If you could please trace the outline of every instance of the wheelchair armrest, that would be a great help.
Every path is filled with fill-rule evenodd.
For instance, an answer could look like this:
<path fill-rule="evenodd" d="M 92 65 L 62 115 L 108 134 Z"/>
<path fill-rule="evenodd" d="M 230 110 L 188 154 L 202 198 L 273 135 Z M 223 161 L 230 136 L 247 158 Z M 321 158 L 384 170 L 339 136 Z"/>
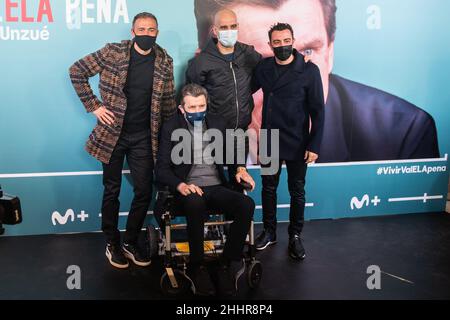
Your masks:
<path fill-rule="evenodd" d="M 157 191 L 156 196 L 156 201 L 161 201 L 161 199 L 165 199 L 162 201 L 166 201 L 166 199 L 170 199 L 174 197 L 174 195 L 169 191 Z"/>
<path fill-rule="evenodd" d="M 156 201 L 158 201 L 161 197 L 162 199 L 173 198 L 174 196 L 174 195 L 168 186 L 158 186 L 157 192 L 156 195 Z"/>
<path fill-rule="evenodd" d="M 156 193 L 156 197 L 153 212 L 155 218 L 160 228 L 164 228 L 164 222 L 162 218 L 165 213 L 167 212 L 171 212 L 172 211 L 174 195 L 169 189 L 168 187 L 159 187 Z"/>

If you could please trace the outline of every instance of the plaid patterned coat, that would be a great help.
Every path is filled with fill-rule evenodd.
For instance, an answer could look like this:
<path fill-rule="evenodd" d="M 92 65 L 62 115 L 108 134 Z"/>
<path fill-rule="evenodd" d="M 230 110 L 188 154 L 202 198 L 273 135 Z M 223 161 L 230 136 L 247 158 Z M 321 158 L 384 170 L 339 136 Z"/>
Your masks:
<path fill-rule="evenodd" d="M 123 91 L 127 78 L 132 41 L 126 40 L 119 43 L 110 43 L 101 49 L 83 58 L 72 65 L 69 71 L 72 83 L 87 112 L 92 112 L 102 106 L 113 112 L 115 116 L 115 122 L 113 126 L 104 125 L 98 121 L 87 142 L 85 148 L 88 153 L 103 163 L 108 164 L 121 132 L 127 105 L 127 99 Z M 156 56 L 155 62 L 152 100 L 150 105 L 151 113 L 151 139 L 154 162 L 158 149 L 159 132 L 162 122 L 170 117 L 176 110 L 175 94 L 173 70 L 173 61 L 166 51 L 156 44 L 154 48 Z M 94 95 L 88 80 L 96 74 L 100 75 L 99 89 L 101 97 L 101 101 Z"/>

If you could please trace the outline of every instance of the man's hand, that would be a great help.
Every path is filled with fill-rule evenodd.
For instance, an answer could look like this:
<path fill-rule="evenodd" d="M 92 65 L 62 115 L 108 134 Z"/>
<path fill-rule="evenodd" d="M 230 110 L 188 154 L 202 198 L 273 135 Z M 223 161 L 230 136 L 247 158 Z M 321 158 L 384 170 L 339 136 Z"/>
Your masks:
<path fill-rule="evenodd" d="M 98 110 L 93 111 L 94 114 L 101 123 L 107 125 L 113 125 L 115 120 L 115 116 L 114 113 L 108 110 L 103 106 L 102 106 L 97 109 Z"/>
<path fill-rule="evenodd" d="M 200 196 L 204 195 L 202 189 L 197 186 L 193 184 L 189 185 L 185 183 L 180 183 L 177 188 L 178 192 L 180 192 L 183 196 L 187 196 L 191 194 L 197 194 Z"/>
<path fill-rule="evenodd" d="M 310 163 L 315 163 L 315 162 L 318 158 L 318 154 L 308 151 L 307 152 L 306 150 L 304 159 L 308 165 Z"/>
<path fill-rule="evenodd" d="M 241 183 L 241 181 L 245 182 L 251 185 L 251 190 L 249 191 L 253 191 L 255 187 L 255 183 L 253 179 L 248 173 L 246 169 L 242 167 L 239 167 L 235 176 L 237 182 L 240 183 Z"/>

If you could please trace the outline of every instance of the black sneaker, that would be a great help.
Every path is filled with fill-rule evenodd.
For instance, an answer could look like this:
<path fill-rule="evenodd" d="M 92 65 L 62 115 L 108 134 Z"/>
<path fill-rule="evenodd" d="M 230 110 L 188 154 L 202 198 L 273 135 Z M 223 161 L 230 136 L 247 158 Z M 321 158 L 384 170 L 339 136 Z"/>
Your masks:
<path fill-rule="evenodd" d="M 241 276 L 245 270 L 245 260 L 238 261 L 233 261 L 229 263 L 223 264 L 219 266 L 218 273 L 218 285 L 220 294 L 224 296 L 233 296 L 236 294 L 238 287 L 238 281 Z"/>
<path fill-rule="evenodd" d="M 143 267 L 150 266 L 151 262 L 150 258 L 146 257 L 136 245 L 123 243 L 123 250 L 126 258 L 130 260 L 136 265 Z"/>
<path fill-rule="evenodd" d="M 305 259 L 306 255 L 305 250 L 303 246 L 302 241 L 299 235 L 293 235 L 295 236 L 291 236 L 289 240 L 288 251 L 290 257 L 296 260 L 301 260 Z"/>
<path fill-rule="evenodd" d="M 115 267 L 120 269 L 124 269 L 129 267 L 128 261 L 125 256 L 120 245 L 117 245 L 107 244 L 105 253 L 111 265 Z"/>
<path fill-rule="evenodd" d="M 255 242 L 255 246 L 257 250 L 263 250 L 267 248 L 267 247 L 276 243 L 276 234 L 272 232 L 265 230 L 263 230 L 256 238 Z"/>
<path fill-rule="evenodd" d="M 202 296 L 214 296 L 216 293 L 216 291 L 208 271 L 205 266 L 202 265 L 188 270 L 187 274 L 190 279 L 193 283 L 194 287 L 192 288 L 195 295 Z"/>

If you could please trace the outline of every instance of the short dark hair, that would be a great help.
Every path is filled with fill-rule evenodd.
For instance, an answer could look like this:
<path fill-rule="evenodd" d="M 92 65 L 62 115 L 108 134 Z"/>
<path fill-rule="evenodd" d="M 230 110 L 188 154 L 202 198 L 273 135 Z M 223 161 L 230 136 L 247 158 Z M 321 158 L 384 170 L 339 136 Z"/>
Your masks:
<path fill-rule="evenodd" d="M 197 97 L 204 95 L 207 102 L 208 100 L 208 93 L 206 89 L 202 86 L 194 83 L 190 83 L 190 84 L 185 85 L 181 91 L 181 103 L 184 107 L 184 97 L 188 96 Z"/>
<path fill-rule="evenodd" d="M 228 8 L 233 5 L 242 4 L 253 6 L 267 7 L 276 9 L 280 7 L 289 0 L 195 0 L 195 14 L 197 23 L 198 37 L 198 43 L 200 48 L 204 47 L 210 35 L 210 31 L 215 13 L 221 9 Z M 337 12 L 336 0 L 318 0 L 321 4 L 325 22 L 325 27 L 327 32 L 329 44 L 335 40 L 336 26 L 336 10 Z"/>
<path fill-rule="evenodd" d="M 151 13 L 147 12 L 142 12 L 138 14 L 133 18 L 132 26 L 134 27 L 136 21 L 139 19 L 149 18 L 155 20 L 155 21 L 158 27 L 158 21 L 155 15 Z"/>
<path fill-rule="evenodd" d="M 279 22 L 272 26 L 268 32 L 269 39 L 271 42 L 272 38 L 272 33 L 275 31 L 280 31 L 289 30 L 291 33 L 293 39 L 294 37 L 294 33 L 292 28 L 291 25 L 290 25 L 286 23 L 279 23 Z"/>

